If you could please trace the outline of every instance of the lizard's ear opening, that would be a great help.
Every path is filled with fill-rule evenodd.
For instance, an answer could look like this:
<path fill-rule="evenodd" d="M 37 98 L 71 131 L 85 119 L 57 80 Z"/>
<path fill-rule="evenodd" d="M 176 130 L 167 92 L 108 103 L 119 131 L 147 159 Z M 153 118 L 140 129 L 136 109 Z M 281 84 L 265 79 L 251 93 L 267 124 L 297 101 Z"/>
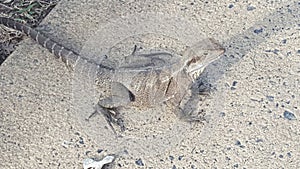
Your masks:
<path fill-rule="evenodd" d="M 213 39 L 212 38 L 208 38 L 201 41 L 190 47 L 185 51 L 184 56 L 185 62 L 184 66 L 186 70 L 187 73 L 194 79 L 198 77 L 202 72 L 207 65 L 216 60 L 225 52 L 225 49 L 217 42 Z"/>

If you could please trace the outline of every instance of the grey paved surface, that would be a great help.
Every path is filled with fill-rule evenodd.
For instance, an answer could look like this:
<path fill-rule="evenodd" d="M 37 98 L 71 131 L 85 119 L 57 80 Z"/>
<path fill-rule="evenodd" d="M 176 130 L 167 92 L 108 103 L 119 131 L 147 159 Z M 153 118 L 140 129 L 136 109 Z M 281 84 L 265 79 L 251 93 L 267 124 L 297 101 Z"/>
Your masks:
<path fill-rule="evenodd" d="M 212 95 L 212 103 L 217 107 L 211 106 L 208 113 L 212 117 L 205 125 L 187 133 L 185 138 L 177 146 L 156 156 L 147 156 L 147 151 L 140 154 L 121 154 L 111 166 L 113 168 L 246 168 L 300 168 L 299 124 L 300 86 L 299 27 L 300 21 L 299 16 L 300 6 L 298 2 L 282 1 L 275 3 L 257 3 L 244 1 L 232 3 L 231 1 L 216 2 L 157 2 L 147 1 L 148 6 L 143 3 L 132 1 L 116 1 L 100 3 L 99 1 L 73 1 L 62 1 L 44 21 L 41 25 L 41 29 L 58 41 L 77 51 L 81 50 L 87 40 L 98 30 L 98 26 L 111 18 L 115 17 L 153 9 L 158 9 L 172 13 L 182 13 L 202 25 L 203 33 L 216 39 L 223 44 L 227 51 L 223 57 L 208 68 L 205 73 L 218 72 L 216 76 L 210 78 L 217 86 L 216 96 Z M 0 68 L 1 93 L 0 100 L 1 124 L 0 122 L 1 140 L 0 147 L 1 151 L 0 168 L 82 168 L 82 159 L 93 156 L 102 156 L 113 152 L 109 152 L 110 147 L 102 147 L 78 120 L 77 115 L 72 109 L 72 75 L 62 63 L 54 58 L 50 53 L 27 38 Z M 289 120 L 290 115 L 287 111 L 292 113 L 296 117 Z M 104 149 L 100 154 L 96 151 L 100 149 Z M 102 137 L 111 138 L 110 134 Z"/>

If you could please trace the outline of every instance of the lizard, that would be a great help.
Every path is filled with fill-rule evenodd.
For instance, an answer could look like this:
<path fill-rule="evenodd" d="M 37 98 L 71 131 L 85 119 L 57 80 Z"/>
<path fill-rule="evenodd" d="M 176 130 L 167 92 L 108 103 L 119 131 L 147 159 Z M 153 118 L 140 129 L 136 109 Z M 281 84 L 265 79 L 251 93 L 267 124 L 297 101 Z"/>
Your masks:
<path fill-rule="evenodd" d="M 188 113 L 178 107 L 185 96 L 189 94 L 191 86 L 207 65 L 220 57 L 226 51 L 217 41 L 212 38 L 206 39 L 192 46 L 183 46 L 183 50 L 176 57 L 173 52 L 163 50 L 161 51 L 154 51 L 140 52 L 141 48 L 134 44 L 130 55 L 121 55 L 122 45 L 133 43 L 141 40 L 141 38 L 155 35 L 150 33 L 127 38 L 121 42 L 112 47 L 106 57 L 99 63 L 96 62 L 71 50 L 56 42 L 42 33 L 26 25 L 8 18 L 0 17 L 0 23 L 10 28 L 15 29 L 24 33 L 53 54 L 57 59 L 61 59 L 70 70 L 74 70 L 78 63 L 83 62 L 88 66 L 92 66 L 97 75 L 95 82 L 100 89 L 100 97 L 98 103 L 96 104 L 95 111 L 90 117 L 96 113 L 100 113 L 104 114 L 106 119 L 113 130 L 111 122 L 116 123 L 120 126 L 122 131 L 126 130 L 122 120 L 119 116 L 118 108 L 130 106 L 140 108 L 146 108 L 164 103 L 177 108 L 183 114 Z M 164 36 L 163 38 L 158 40 L 168 39 L 171 41 L 175 39 Z"/>

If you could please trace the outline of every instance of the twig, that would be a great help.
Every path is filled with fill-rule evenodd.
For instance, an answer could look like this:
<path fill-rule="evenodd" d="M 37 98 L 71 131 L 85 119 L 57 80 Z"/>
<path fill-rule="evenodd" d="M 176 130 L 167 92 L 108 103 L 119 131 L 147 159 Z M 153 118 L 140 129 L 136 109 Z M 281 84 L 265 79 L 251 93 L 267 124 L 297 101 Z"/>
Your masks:
<path fill-rule="evenodd" d="M 14 9 L 4 4 L 0 3 L 0 12 L 12 11 Z"/>

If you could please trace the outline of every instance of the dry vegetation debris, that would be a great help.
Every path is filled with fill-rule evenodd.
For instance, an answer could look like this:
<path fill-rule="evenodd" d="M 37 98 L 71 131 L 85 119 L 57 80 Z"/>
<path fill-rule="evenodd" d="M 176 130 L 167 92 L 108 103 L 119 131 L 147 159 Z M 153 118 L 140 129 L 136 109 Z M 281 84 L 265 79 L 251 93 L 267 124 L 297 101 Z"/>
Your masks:
<path fill-rule="evenodd" d="M 28 24 L 32 27 L 36 27 L 58 2 L 60 0 L 0 0 L 0 17 L 7 17 L 12 18 L 20 22 Z M 3 26 L 0 26 L 0 64 L 2 64 L 7 57 L 13 52 L 17 45 L 22 39 L 23 34 L 15 30 L 7 28 Z"/>

